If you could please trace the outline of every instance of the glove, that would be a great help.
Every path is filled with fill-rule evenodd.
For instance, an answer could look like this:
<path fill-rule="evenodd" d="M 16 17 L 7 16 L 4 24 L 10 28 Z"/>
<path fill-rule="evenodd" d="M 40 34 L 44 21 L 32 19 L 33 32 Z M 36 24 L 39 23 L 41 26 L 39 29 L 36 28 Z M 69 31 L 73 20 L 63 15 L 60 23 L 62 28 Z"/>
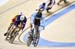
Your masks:
<path fill-rule="evenodd" d="M 44 25 L 43 27 L 43 31 L 45 29 Z"/>
<path fill-rule="evenodd" d="M 45 27 L 43 26 L 41 26 L 43 29 L 44 31 Z"/>

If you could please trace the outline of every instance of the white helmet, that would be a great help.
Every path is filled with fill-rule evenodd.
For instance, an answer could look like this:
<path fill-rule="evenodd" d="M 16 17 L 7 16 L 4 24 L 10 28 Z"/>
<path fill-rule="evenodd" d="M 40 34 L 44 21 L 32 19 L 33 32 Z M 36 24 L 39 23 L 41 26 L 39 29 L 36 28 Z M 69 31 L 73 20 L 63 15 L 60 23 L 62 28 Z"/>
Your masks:
<path fill-rule="evenodd" d="M 25 17 L 26 16 L 21 15 L 23 16 L 20 16 L 20 20 L 23 21 Z"/>

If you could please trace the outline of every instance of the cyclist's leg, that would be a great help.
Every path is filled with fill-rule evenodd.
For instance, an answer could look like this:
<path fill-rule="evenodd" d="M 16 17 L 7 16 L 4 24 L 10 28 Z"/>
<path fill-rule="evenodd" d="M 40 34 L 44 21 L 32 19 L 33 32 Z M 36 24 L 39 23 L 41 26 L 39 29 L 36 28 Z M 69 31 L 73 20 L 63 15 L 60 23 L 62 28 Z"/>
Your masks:
<path fill-rule="evenodd" d="M 9 43 L 13 43 L 13 42 L 18 34 L 18 33 L 20 30 L 21 29 L 17 27 L 15 28 L 14 29 L 11 34 L 10 38 Z"/>
<path fill-rule="evenodd" d="M 58 5 L 64 0 L 58 0 L 60 1 L 56 4 Z"/>
<path fill-rule="evenodd" d="M 35 48 L 38 44 L 39 40 L 39 35 L 38 37 L 39 33 L 39 26 L 37 25 L 33 26 L 35 27 L 35 33 L 33 39 L 33 44 Z"/>
<path fill-rule="evenodd" d="M 68 3 L 67 0 L 64 0 L 64 3 Z"/>
<path fill-rule="evenodd" d="M 37 38 L 39 31 L 39 26 L 37 25 L 33 26 L 35 27 L 35 35 Z"/>
<path fill-rule="evenodd" d="M 8 28 L 6 33 L 4 33 L 4 37 L 5 36 L 10 33 L 9 32 L 9 31 L 13 24 L 12 22 Z"/>

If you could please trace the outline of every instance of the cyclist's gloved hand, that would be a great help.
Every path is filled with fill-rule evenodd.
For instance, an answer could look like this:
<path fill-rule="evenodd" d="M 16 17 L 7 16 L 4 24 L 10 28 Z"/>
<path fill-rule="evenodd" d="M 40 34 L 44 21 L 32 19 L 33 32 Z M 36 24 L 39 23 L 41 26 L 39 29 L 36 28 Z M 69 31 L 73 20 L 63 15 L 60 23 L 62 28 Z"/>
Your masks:
<path fill-rule="evenodd" d="M 44 31 L 45 27 L 43 26 L 41 26 L 43 29 Z"/>
<path fill-rule="evenodd" d="M 44 25 L 43 27 L 43 31 L 45 29 Z"/>

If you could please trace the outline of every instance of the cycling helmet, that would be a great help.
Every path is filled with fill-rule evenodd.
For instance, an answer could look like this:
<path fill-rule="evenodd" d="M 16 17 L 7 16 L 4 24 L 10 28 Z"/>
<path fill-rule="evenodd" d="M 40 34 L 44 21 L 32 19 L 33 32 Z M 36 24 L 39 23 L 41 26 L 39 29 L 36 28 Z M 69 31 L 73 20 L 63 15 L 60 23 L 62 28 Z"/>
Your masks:
<path fill-rule="evenodd" d="M 46 5 L 45 1 L 44 3 L 43 1 L 42 5 Z"/>
<path fill-rule="evenodd" d="M 20 16 L 20 20 L 23 21 L 25 17 L 26 16 L 21 15 L 23 16 Z"/>

